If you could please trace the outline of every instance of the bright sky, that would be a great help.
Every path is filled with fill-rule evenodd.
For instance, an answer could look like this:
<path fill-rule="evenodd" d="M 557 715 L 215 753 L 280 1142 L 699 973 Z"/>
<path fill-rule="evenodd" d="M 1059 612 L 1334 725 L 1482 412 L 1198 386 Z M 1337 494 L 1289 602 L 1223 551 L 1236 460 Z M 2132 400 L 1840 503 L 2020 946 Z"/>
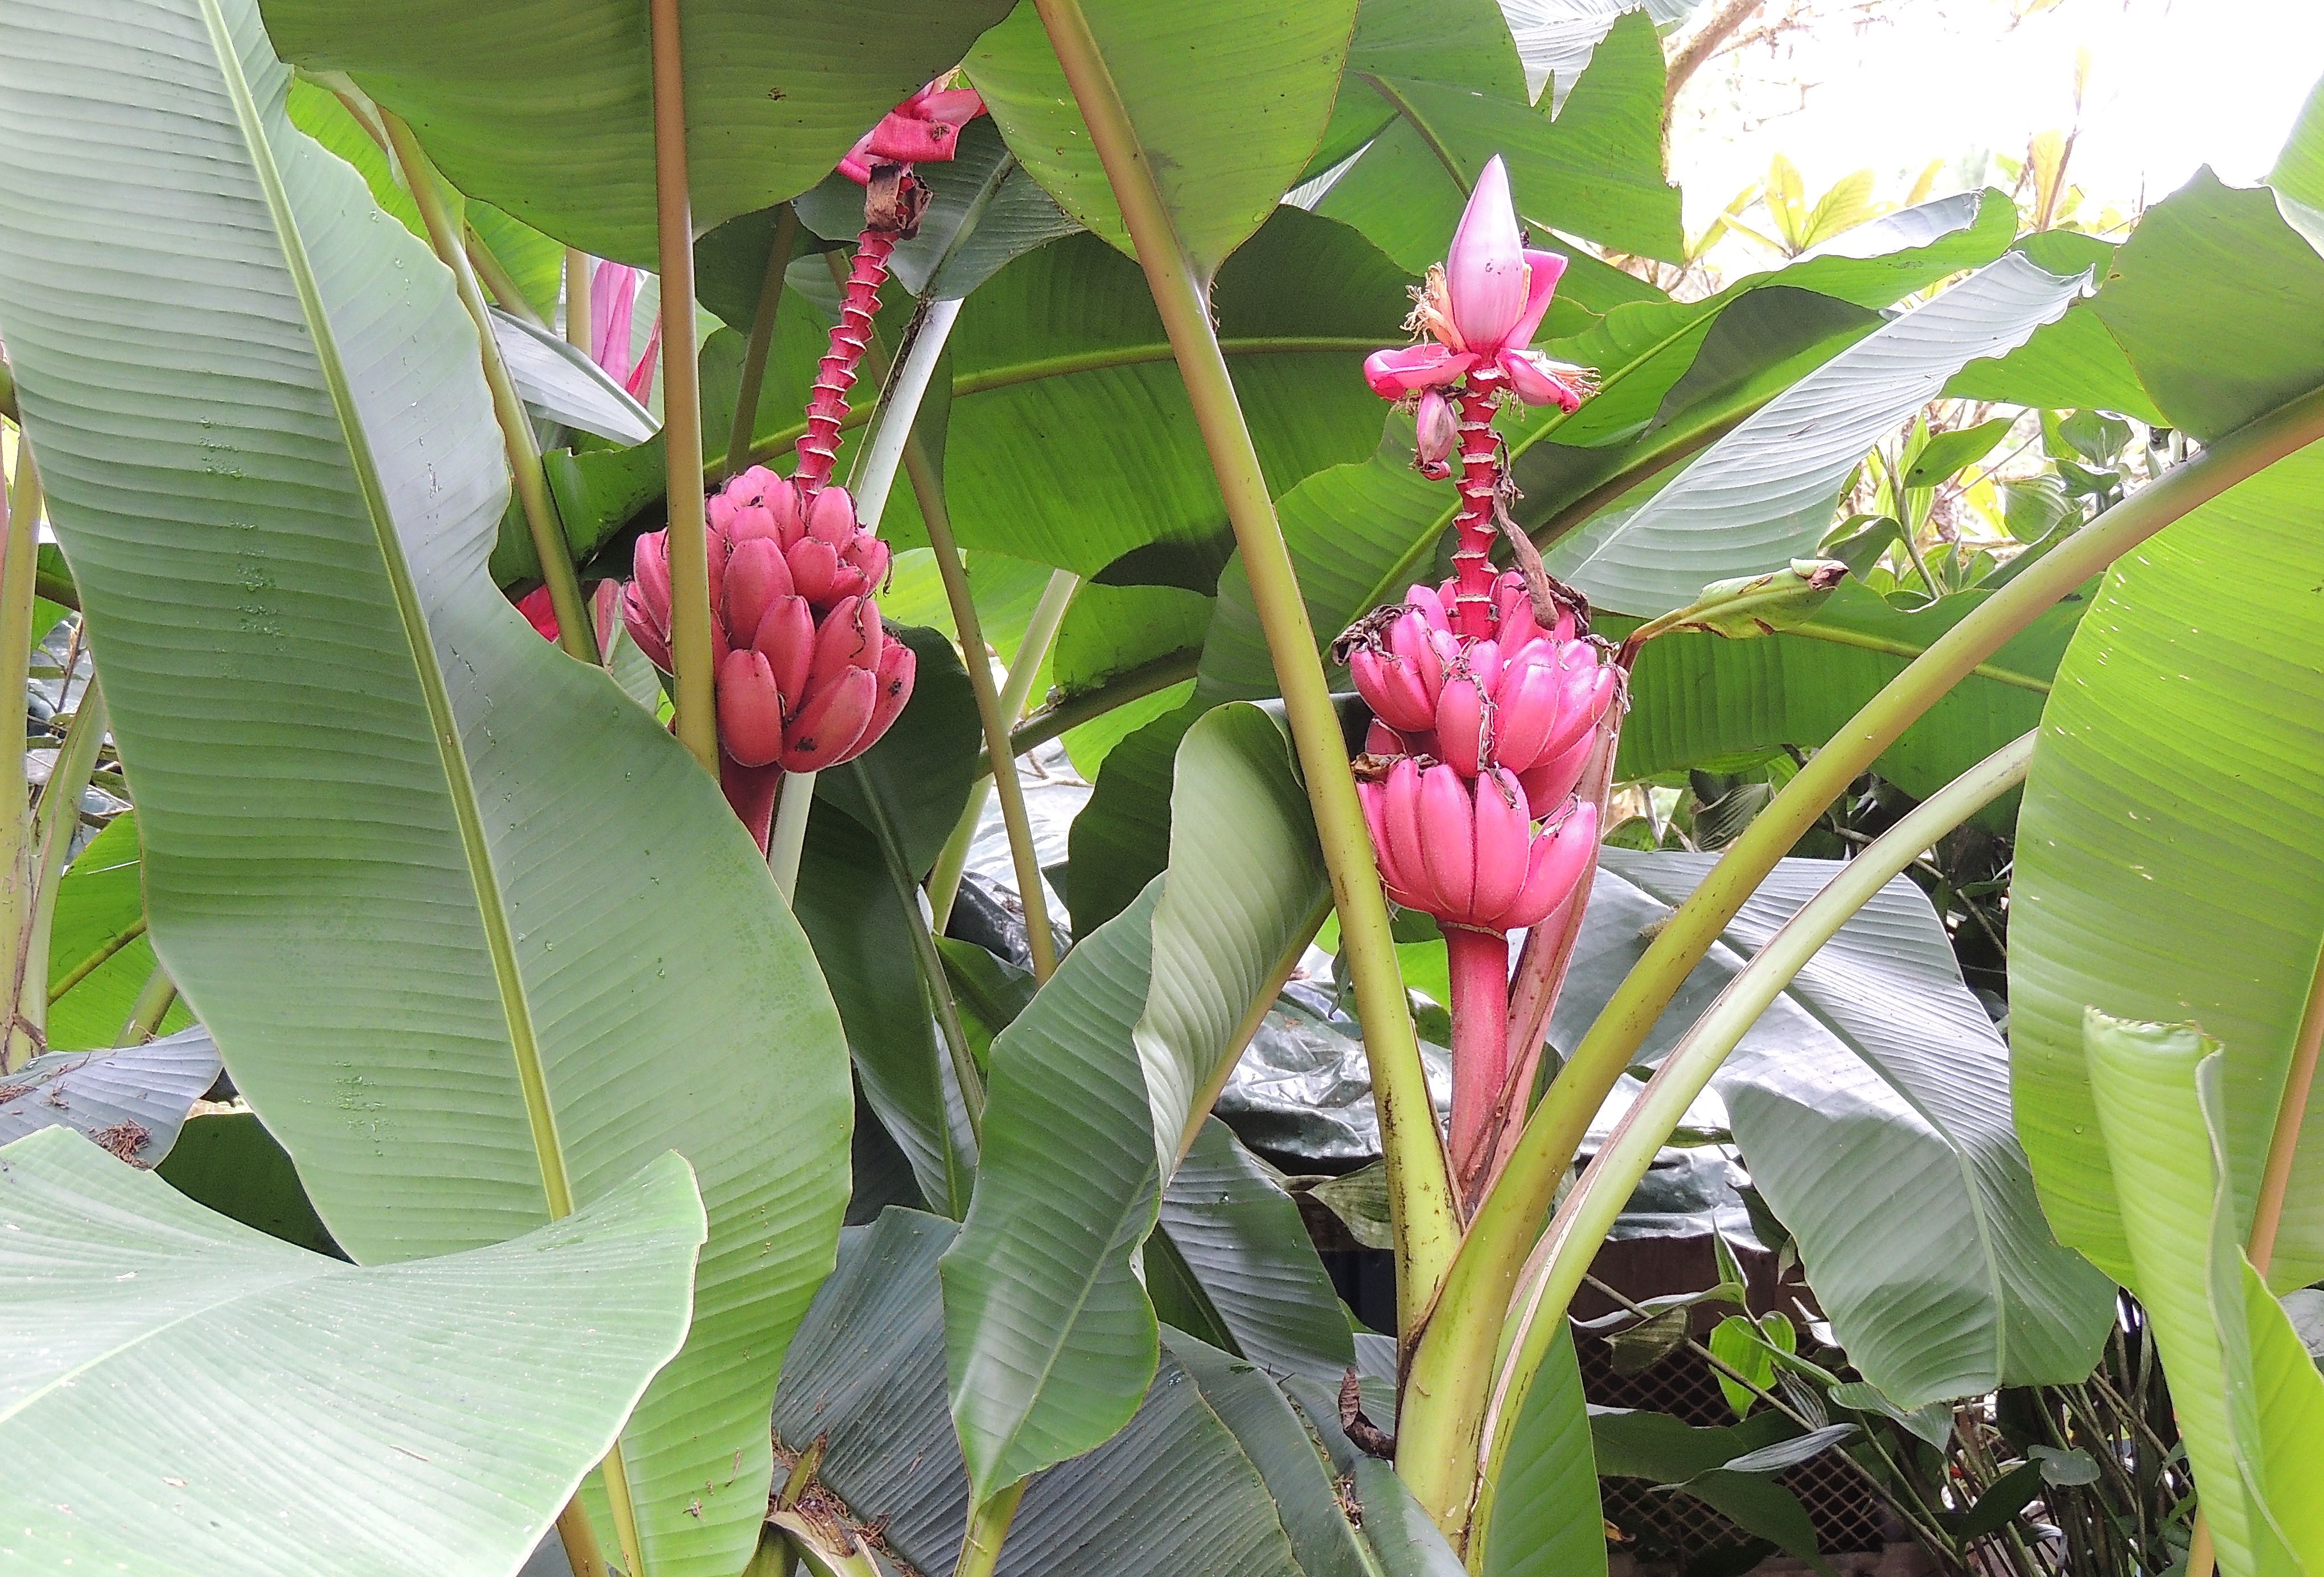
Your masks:
<path fill-rule="evenodd" d="M 2021 158 L 2033 133 L 2072 127 L 2076 51 L 2089 49 L 2092 70 L 2068 178 L 2098 201 L 2158 200 L 2207 161 L 2229 181 L 2247 184 L 2264 173 L 2324 65 L 2324 5 L 2316 0 L 2070 0 L 2010 27 L 2010 0 L 1887 0 L 1881 21 L 1861 28 L 1843 16 L 1789 40 L 1782 55 L 1758 45 L 1706 67 L 1689 88 L 1674 126 L 1671 168 L 1686 189 L 1689 229 L 1698 228 L 1783 152 L 1801 168 L 1810 198 L 1854 169 L 1874 169 L 1881 198 L 1899 199 L 1929 161 L 1992 151 Z M 1939 194 L 1974 183 L 1976 160 L 1955 163 L 1935 189 Z M 1822 9 L 1839 14 L 1842 0 L 1825 0 Z"/>

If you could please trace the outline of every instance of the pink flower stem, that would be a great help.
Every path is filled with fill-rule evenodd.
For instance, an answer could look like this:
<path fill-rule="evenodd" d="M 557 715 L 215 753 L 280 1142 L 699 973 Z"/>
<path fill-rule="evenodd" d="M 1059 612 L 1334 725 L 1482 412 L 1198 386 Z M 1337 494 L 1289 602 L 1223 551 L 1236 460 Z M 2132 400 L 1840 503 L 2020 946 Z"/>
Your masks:
<path fill-rule="evenodd" d="M 762 855 L 767 852 L 777 793 L 785 775 L 780 768 L 772 765 L 756 768 L 743 766 L 722 748 L 719 754 L 720 784 L 732 807 L 752 837 Z"/>
<path fill-rule="evenodd" d="M 840 317 L 830 336 L 829 348 L 818 365 L 807 410 L 807 428 L 797 442 L 798 460 L 793 477 L 805 497 L 811 499 L 832 477 L 842 425 L 848 413 L 848 398 L 868 345 L 881 287 L 888 275 L 888 259 L 899 238 L 893 230 L 866 227 L 860 235 L 850 273 L 843 288 Z"/>
<path fill-rule="evenodd" d="M 1456 636 L 1483 639 L 1492 634 L 1491 595 L 1495 575 L 1489 554 L 1496 532 L 1494 507 L 1501 473 L 1498 442 L 1491 425 L 1499 374 L 1489 371 L 1472 372 L 1452 398 L 1459 418 L 1460 475 L 1457 485 L 1462 503 L 1454 522 L 1457 539 L 1453 558 L 1455 589 L 1451 618 Z"/>
<path fill-rule="evenodd" d="M 1484 1170 L 1495 1149 L 1492 1120 L 1506 1079 L 1508 948 L 1507 934 L 1448 924 L 1443 927 L 1447 945 L 1452 1001 L 1453 1082 L 1450 1150 L 1456 1191 L 1465 1209 L 1480 1194 Z"/>

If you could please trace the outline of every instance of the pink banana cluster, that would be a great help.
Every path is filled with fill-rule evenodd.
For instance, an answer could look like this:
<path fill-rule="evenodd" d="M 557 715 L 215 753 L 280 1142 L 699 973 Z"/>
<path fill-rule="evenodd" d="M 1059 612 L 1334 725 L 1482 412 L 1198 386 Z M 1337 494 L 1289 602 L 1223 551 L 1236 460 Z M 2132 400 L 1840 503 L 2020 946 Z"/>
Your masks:
<path fill-rule="evenodd" d="M 894 245 L 913 236 L 929 194 L 910 174 L 911 162 L 951 160 L 959 127 L 984 107 L 976 93 L 927 85 L 890 113 L 850 151 L 839 170 L 867 188 L 865 221 L 842 294 L 841 311 L 817 367 L 791 479 L 753 466 L 706 501 L 708 575 L 721 782 L 738 816 L 765 850 L 776 792 L 785 773 L 810 773 L 844 763 L 870 750 L 907 705 L 915 678 L 916 653 L 886 632 L 875 598 L 891 561 L 889 546 L 862 526 L 848 489 L 830 484 L 840 438 Z M 641 537 L 622 604 L 623 621 L 641 650 L 669 671 L 672 587 L 666 531 Z"/>
<path fill-rule="evenodd" d="M 872 594 L 887 572 L 888 544 L 861 528 L 846 489 L 826 486 L 807 503 L 793 483 L 760 466 L 733 479 L 707 503 L 713 646 L 722 749 L 741 767 L 811 772 L 852 760 L 875 742 L 908 699 L 916 667 L 910 648 L 886 638 Z M 666 532 L 641 539 L 622 606 L 624 622 L 641 650 L 665 670 L 669 667 L 670 588 Z"/>
<path fill-rule="evenodd" d="M 1498 934 L 1537 925 L 1572 893 L 1595 846 L 1599 808 L 1574 800 L 1574 791 L 1620 681 L 1598 644 L 1577 633 L 1574 613 L 1563 609 L 1548 631 L 1540 626 L 1520 575 L 1501 576 L 1490 598 L 1493 633 L 1479 638 L 1454 635 L 1445 605 L 1452 587 L 1413 586 L 1404 605 L 1351 632 L 1342 646 L 1358 688 L 1377 717 L 1366 743 L 1370 769 L 1358 786 L 1385 882 L 1396 902 L 1430 913 L 1445 926 Z"/>
<path fill-rule="evenodd" d="M 1446 933 L 1454 1034 L 1451 1155 L 1464 1205 L 1480 1198 L 1513 1110 L 1520 1111 L 1538 1050 L 1509 1045 L 1509 931 L 1555 931 L 1578 919 L 1595 859 L 1609 727 L 1623 680 L 1602 644 L 1589 638 L 1580 597 L 1547 585 L 1539 605 L 1524 574 L 1494 572 L 1490 556 L 1511 491 L 1492 413 L 1507 400 L 1572 410 L 1595 389 L 1592 375 L 1530 349 L 1566 260 L 1524 245 L 1502 161 L 1493 159 L 1481 174 L 1443 266 L 1430 269 L 1409 326 L 1423 340 L 1368 357 L 1366 381 L 1382 397 L 1415 401 L 1416 468 L 1436 480 L 1459 475 L 1452 577 L 1360 621 L 1334 647 L 1374 715 L 1357 786 L 1384 885 L 1394 902 L 1434 915 Z"/>

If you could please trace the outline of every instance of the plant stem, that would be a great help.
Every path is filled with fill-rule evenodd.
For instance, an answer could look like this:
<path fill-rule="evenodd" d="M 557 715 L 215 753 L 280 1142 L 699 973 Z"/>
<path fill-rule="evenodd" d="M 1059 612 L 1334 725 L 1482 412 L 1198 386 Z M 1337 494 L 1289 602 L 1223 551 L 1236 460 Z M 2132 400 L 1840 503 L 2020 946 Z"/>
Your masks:
<path fill-rule="evenodd" d="M 2184 514 L 2324 435 L 2324 389 L 2300 397 L 2216 441 L 2206 454 L 2172 470 L 2070 537 L 1938 639 L 1831 738 L 1757 817 L 1664 927 L 1608 1003 L 1528 1121 L 1512 1157 L 1463 1240 L 1415 1360 L 1398 1434 L 1414 1451 L 1406 1481 L 1441 1524 L 1463 1522 L 1483 1398 L 1462 1390 L 1489 1371 L 1517 1272 L 1592 1118 L 1676 991 L 1763 879 L 1840 793 L 1977 665 L 2095 574 Z"/>
<path fill-rule="evenodd" d="M 0 687 L 20 700 L 25 693 L 35 593 L 40 490 L 31 449 L 19 429 L 16 474 L 0 501 L 0 532 L 5 532 L 5 549 L 0 549 Z M 23 956 L 33 905 L 30 800 L 25 752 L 20 748 L 0 752 L 0 959 L 14 961 Z M 0 1073 L 14 1070 L 16 1036 L 12 1028 L 0 1035 Z"/>
<path fill-rule="evenodd" d="M 463 226 L 464 253 L 480 281 L 488 290 L 503 310 L 535 327 L 546 327 L 540 317 L 496 254 L 470 221 Z"/>
<path fill-rule="evenodd" d="M 1483 1425 L 1488 1450 L 1479 1484 L 1477 1524 L 1484 1526 L 1508 1444 L 1509 1431 L 1571 1302 L 1605 1237 L 1663 1145 L 1735 1046 L 1823 945 L 1868 902 L 1947 833 L 2025 779 L 2037 735 L 2028 732 L 1926 798 L 1855 857 L 1771 936 L 1665 1056 L 1646 1088 L 1606 1140 L 1527 1261 L 1511 1320 L 1503 1329 L 1508 1356 L 1499 1368 Z"/>
<path fill-rule="evenodd" d="M 2320 952 L 2298 1028 L 2273 1130 L 2246 1249 L 2247 1257 L 2264 1279 L 2269 1272 L 2282 1211 L 2301 1140 L 2304 1119 L 2312 1094 L 2320 1046 L 2324 1047 L 2324 952 Z"/>
<path fill-rule="evenodd" d="M 816 772 L 784 773 L 778 794 L 769 841 L 769 862 L 777 885 L 787 905 L 793 903 L 806 835 L 814 800 Z"/>
<path fill-rule="evenodd" d="M 992 678 L 991 660 L 969 581 L 954 539 L 940 486 L 916 442 L 907 458 L 934 555 L 960 639 L 974 700 L 990 756 L 1008 760 L 1008 770 L 993 771 L 989 781 L 998 794 L 1025 918 L 1033 973 L 1038 985 L 1055 974 L 1057 958 L 1041 872 L 1020 779 L 1008 752 L 1010 724 Z"/>
<path fill-rule="evenodd" d="M 65 974 L 46 988 L 47 1001 L 51 1006 L 127 946 L 147 934 L 147 918 L 141 913 L 134 921 L 108 937 Z"/>
<path fill-rule="evenodd" d="M 627 1476 L 624 1458 L 618 1435 L 601 1464 L 616 1536 L 623 1558 L 624 1577 L 649 1577 L 641 1559 L 641 1545 L 636 1523 L 633 1497 Z"/>
<path fill-rule="evenodd" d="M 14 955 L 14 973 L 5 1048 L 0 1050 L 0 1072 L 10 1071 L 46 1050 L 45 1031 L 49 998 L 50 945 L 55 906 L 71 842 L 78 828 L 80 807 L 107 727 L 107 713 L 99 685 L 93 678 L 79 700 L 33 815 L 29 858 L 30 901 Z M 71 682 L 69 664 L 63 686 Z"/>
<path fill-rule="evenodd" d="M 1461 1238 L 1449 1174 L 1425 1082 L 1382 892 L 1338 719 L 1292 564 L 1212 322 L 1205 282 L 1183 248 L 1123 103 L 1077 0 L 1036 0 L 1038 9 L 1117 198 L 1187 390 L 1241 553 L 1309 793 L 1341 921 L 1343 954 L 1352 978 L 1381 1132 L 1396 1242 L 1400 1340 L 1415 1340 Z"/>
<path fill-rule="evenodd" d="M 1019 744 L 1015 730 L 1070 603 L 1083 582 L 1072 570 L 1055 570 L 1027 624 L 1000 693 L 1000 713 L 1011 731 L 1009 747 L 1013 774 L 1014 758 L 1027 748 Z M 991 788 L 991 749 L 984 755 L 984 769 L 973 784 L 963 814 L 939 855 L 927 884 L 936 929 L 941 934 L 946 926 Z"/>
<path fill-rule="evenodd" d="M 1150 660 L 1115 676 L 1098 689 L 1066 697 L 1028 717 L 1011 733 L 1010 751 L 1019 757 L 1084 724 L 1126 705 L 1197 677 L 1201 654 L 1199 649 L 1184 649 Z M 981 757 L 974 769 L 980 775 L 991 770 L 989 754 Z"/>
<path fill-rule="evenodd" d="M 660 307 L 665 350 L 663 434 L 667 461 L 668 549 L 672 586 L 671 638 L 675 734 L 708 773 L 718 771 L 705 502 L 700 472 L 703 447 L 695 323 L 695 292 L 684 91 L 678 0 L 650 0 Z"/>
<path fill-rule="evenodd" d="M 779 206 L 776 226 L 742 364 L 736 403 L 727 451 L 727 468 L 731 475 L 748 469 L 752 434 L 762 391 L 764 376 L 774 343 L 786 273 L 796 244 L 798 224 L 793 205 L 788 202 Z"/>
<path fill-rule="evenodd" d="M 1024 1491 L 1026 1481 L 1022 1480 L 1000 1490 L 977 1506 L 972 1517 L 953 1577 L 991 1577 L 1004 1540 Z"/>
<path fill-rule="evenodd" d="M 115 1046 L 134 1047 L 152 1040 L 178 997 L 177 990 L 164 965 L 157 963 L 136 999 Z"/>
<path fill-rule="evenodd" d="M 1047 657 L 1073 599 L 1084 583 L 1078 573 L 1058 568 L 1053 573 L 1028 622 L 1001 693 L 1002 709 L 1012 727 L 1022 718 L 1041 667 Z M 1024 752 L 1012 742 L 1010 749 L 1020 755 Z"/>
<path fill-rule="evenodd" d="M 919 309 L 905 333 L 899 359 L 893 364 L 891 377 L 882 364 L 888 358 L 872 345 L 868 329 L 864 355 L 884 384 L 877 412 L 877 423 L 856 459 L 851 480 L 859 521 L 866 530 L 876 530 L 892 491 L 897 472 L 914 439 L 915 423 L 962 303 L 957 300 L 932 301 Z"/>
<path fill-rule="evenodd" d="M 607 1567 L 580 1495 L 578 1491 L 556 1518 L 556 1525 L 574 1577 L 608 1577 Z"/>
<path fill-rule="evenodd" d="M 457 294 L 478 335 L 480 362 L 503 439 L 514 485 L 558 623 L 560 645 L 569 655 L 594 664 L 600 659 L 563 528 L 549 494 L 531 420 L 506 369 L 492 319 L 454 222 L 443 201 L 441 185 L 431 161 L 401 116 L 383 108 L 380 113 L 397 161 L 401 166 L 438 258 L 452 272 Z"/>
<path fill-rule="evenodd" d="M 565 339 L 587 357 L 593 351 L 590 290 L 590 265 L 588 256 L 577 248 L 567 247 L 564 252 L 563 278 L 565 306 Z"/>
<path fill-rule="evenodd" d="M 1458 1195 L 1465 1210 L 1472 1206 L 1493 1148 L 1490 1119 L 1500 1096 L 1507 1073 L 1509 948 L 1507 934 L 1447 925 L 1444 929 L 1450 978 L 1453 1081 L 1449 1148 Z"/>

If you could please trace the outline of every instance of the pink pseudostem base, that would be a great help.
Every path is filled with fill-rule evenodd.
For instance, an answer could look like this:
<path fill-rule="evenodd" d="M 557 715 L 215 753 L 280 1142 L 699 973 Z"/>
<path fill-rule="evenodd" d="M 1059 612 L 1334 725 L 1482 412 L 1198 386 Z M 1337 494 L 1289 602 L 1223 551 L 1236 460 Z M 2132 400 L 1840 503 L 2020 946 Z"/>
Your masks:
<path fill-rule="evenodd" d="M 1492 1118 L 1506 1080 L 1506 1023 L 1508 991 L 1508 945 L 1507 934 L 1448 924 L 1443 926 L 1450 973 L 1453 1083 L 1451 1119 L 1451 1157 L 1456 1183 L 1481 1171 L 1493 1148 Z"/>

